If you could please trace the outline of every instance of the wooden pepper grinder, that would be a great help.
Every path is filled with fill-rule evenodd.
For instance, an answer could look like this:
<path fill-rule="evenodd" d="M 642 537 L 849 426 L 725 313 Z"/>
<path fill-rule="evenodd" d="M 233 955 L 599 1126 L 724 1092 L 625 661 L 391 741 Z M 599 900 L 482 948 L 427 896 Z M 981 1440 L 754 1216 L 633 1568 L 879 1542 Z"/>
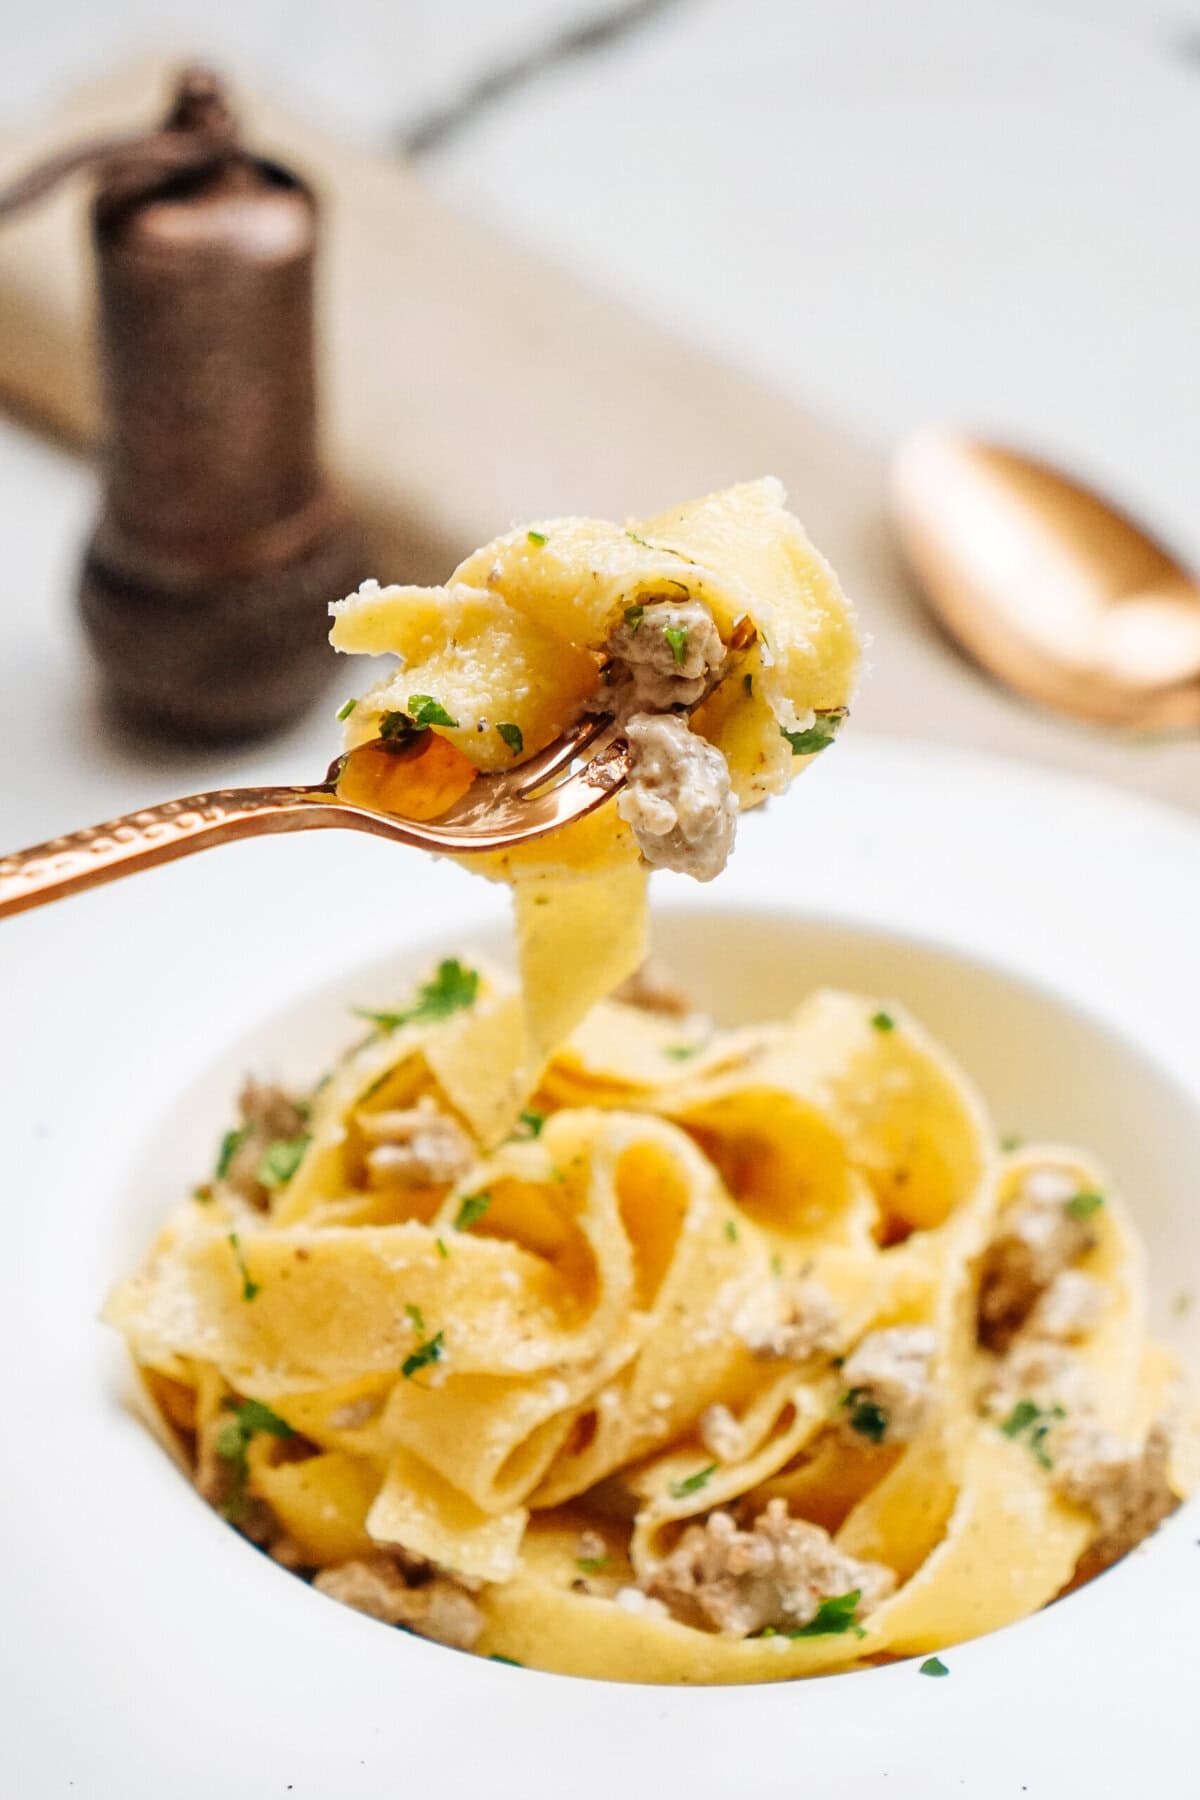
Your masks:
<path fill-rule="evenodd" d="M 362 538 L 323 480 L 317 452 L 313 277 L 318 214 L 312 193 L 294 174 L 243 149 L 220 87 L 212 73 L 185 71 L 161 131 L 75 151 L 38 184 L 86 161 L 100 170 L 91 223 L 97 263 L 103 496 L 80 579 L 82 616 L 111 702 L 124 717 L 178 737 L 229 741 L 269 731 L 296 716 L 332 671 L 326 603 L 353 588 L 368 570 Z"/>

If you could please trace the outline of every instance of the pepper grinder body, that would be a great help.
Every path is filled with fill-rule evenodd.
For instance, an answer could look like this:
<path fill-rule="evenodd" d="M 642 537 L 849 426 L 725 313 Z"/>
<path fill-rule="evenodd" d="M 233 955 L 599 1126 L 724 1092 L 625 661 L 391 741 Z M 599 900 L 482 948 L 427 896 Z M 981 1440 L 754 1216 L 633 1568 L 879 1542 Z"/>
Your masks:
<path fill-rule="evenodd" d="M 136 194 L 100 192 L 93 205 L 104 427 L 101 507 L 81 576 L 81 612 L 111 703 L 124 718 L 177 737 L 229 741 L 273 730 L 300 712 L 332 673 L 326 603 L 355 587 L 367 569 L 363 538 L 323 480 L 318 454 L 313 275 L 318 213 L 311 192 L 291 173 L 240 152 L 208 168 L 181 173 Z"/>

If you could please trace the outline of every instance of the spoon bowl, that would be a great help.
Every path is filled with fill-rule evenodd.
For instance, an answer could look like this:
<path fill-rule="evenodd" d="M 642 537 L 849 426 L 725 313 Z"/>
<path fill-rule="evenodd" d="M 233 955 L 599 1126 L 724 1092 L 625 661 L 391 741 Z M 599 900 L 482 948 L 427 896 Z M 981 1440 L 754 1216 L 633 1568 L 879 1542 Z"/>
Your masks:
<path fill-rule="evenodd" d="M 903 554 L 937 620 L 962 650 L 1002 682 L 1033 699 L 1087 720 L 1143 730 L 1184 730 L 1200 726 L 1200 580 L 1133 519 L 1065 473 L 1016 451 L 945 429 L 926 429 L 904 442 L 894 456 L 891 477 L 891 511 Z"/>

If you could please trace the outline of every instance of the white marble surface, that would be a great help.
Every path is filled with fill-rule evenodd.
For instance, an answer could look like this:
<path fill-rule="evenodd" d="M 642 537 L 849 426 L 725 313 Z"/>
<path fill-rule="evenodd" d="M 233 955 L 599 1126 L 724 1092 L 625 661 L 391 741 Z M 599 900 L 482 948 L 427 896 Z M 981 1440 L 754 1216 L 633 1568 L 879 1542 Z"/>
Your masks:
<path fill-rule="evenodd" d="M 598 50 L 557 61 L 477 113 L 426 153 L 423 167 L 435 187 L 733 360 L 769 375 L 882 442 L 939 415 L 996 427 L 1088 469 L 1200 555 L 1195 493 L 1200 460 L 1200 249 L 1195 228 L 1195 170 L 1200 164 L 1200 4 L 1192 0 L 755 0 L 677 0 Z M 349 131 L 392 142 L 498 65 L 605 8 L 605 0 L 457 0 L 440 6 L 353 0 L 212 7 L 197 0 L 126 0 L 102 9 L 80 0 L 52 0 L 25 13 L 0 62 L 0 103 L 10 115 L 140 44 L 169 42 L 235 61 Z M 152 764 L 99 732 L 73 617 L 73 572 L 93 500 L 89 472 L 13 424 L 0 422 L 0 755 L 28 775 L 0 785 L 0 842 L 19 843 L 194 786 L 312 772 L 324 766 L 333 736 L 326 709 L 272 744 L 238 755 Z"/>

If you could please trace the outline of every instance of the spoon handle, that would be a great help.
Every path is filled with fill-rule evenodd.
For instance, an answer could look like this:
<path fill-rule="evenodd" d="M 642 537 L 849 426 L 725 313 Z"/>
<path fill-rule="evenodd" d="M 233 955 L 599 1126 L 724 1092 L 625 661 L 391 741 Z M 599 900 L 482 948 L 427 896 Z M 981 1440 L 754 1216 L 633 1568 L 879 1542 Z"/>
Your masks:
<path fill-rule="evenodd" d="M 0 918 L 223 843 L 269 833 L 344 824 L 328 787 L 270 787 L 220 790 L 172 800 L 0 857 Z"/>

